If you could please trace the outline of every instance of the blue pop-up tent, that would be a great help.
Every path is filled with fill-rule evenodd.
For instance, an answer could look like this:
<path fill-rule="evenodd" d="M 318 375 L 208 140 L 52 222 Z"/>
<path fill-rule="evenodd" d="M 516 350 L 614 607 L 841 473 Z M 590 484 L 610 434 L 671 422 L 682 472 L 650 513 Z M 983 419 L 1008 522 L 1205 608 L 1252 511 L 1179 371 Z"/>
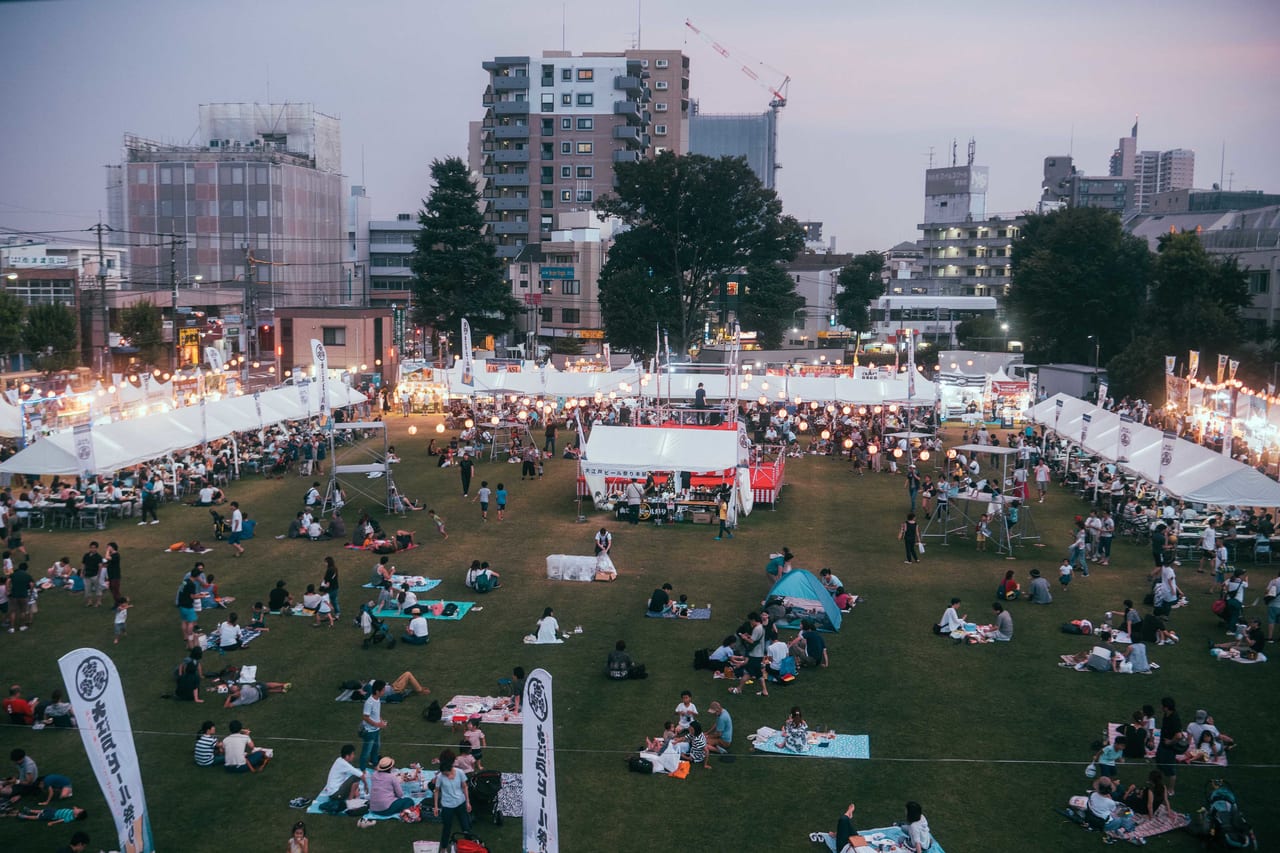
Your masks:
<path fill-rule="evenodd" d="M 781 577 L 769 592 L 769 598 L 780 597 L 786 610 L 786 619 L 778 623 L 778 627 L 799 629 L 801 618 L 811 618 L 818 630 L 831 632 L 840 630 L 842 615 L 831 594 L 816 576 L 802 569 L 794 569 Z"/>

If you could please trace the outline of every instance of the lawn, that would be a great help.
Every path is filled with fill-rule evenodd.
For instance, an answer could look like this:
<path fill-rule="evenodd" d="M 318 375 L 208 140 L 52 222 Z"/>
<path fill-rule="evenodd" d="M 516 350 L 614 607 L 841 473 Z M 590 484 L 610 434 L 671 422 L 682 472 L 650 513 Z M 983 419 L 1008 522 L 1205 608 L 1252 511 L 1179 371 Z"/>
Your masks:
<path fill-rule="evenodd" d="M 356 741 L 359 705 L 333 702 L 341 681 L 413 671 L 434 693 L 385 708 L 384 754 L 425 763 L 454 739 L 420 717 L 428 699 L 491 692 L 513 666 L 545 667 L 554 676 L 561 847 L 569 851 L 810 849 L 808 831 L 832 828 L 847 802 L 858 803 L 857 825 L 868 828 L 903 819 L 905 800 L 918 800 L 948 853 L 986 849 L 1080 851 L 1096 848 L 1100 838 L 1068 824 L 1051 810 L 1087 786 L 1083 771 L 1104 724 L 1170 694 L 1186 719 L 1205 706 L 1240 744 L 1226 775 L 1191 767 L 1181 773 L 1175 807 L 1193 811 L 1212 775 L 1227 776 L 1264 843 L 1280 832 L 1280 818 L 1266 810 L 1280 763 L 1274 667 L 1218 663 L 1205 652 L 1206 639 L 1223 640 L 1209 609 L 1208 584 L 1188 564 L 1180 571 L 1192 605 L 1173 614 L 1182 644 L 1150 650 L 1161 670 L 1151 677 L 1082 674 L 1055 667 L 1058 654 L 1086 649 L 1089 639 L 1060 634 L 1060 623 L 1118 608 L 1125 597 L 1141 599 L 1149 559 L 1145 547 L 1117 540 L 1114 564 L 1077 581 L 1048 608 L 1013 603 L 1017 639 L 1008 645 L 958 646 L 929 633 L 952 594 L 972 618 L 987 615 L 996 582 L 1012 567 L 1025 585 L 1031 567 L 1053 576 L 1080 502 L 1057 490 L 1032 512 L 1046 547 L 1020 549 L 1016 561 L 976 552 L 971 541 L 930 542 L 923 563 L 904 566 L 896 533 L 907 506 L 903 480 L 886 474 L 854 477 L 843 464 L 813 457 L 791 462 L 781 505 L 752 513 L 732 540 L 715 541 L 708 526 L 630 527 L 588 511 L 588 523 L 575 523 L 572 462 L 552 460 L 542 481 L 520 482 L 519 466 L 485 462 L 475 478 L 505 483 L 511 495 L 507 521 L 481 523 L 478 505 L 462 499 L 455 469 L 436 469 L 423 450 L 436 420 L 395 418 L 391 438 L 405 461 L 395 469 L 400 490 L 436 509 L 448 520 L 449 541 L 438 538 L 424 512 L 386 522 L 416 530 L 423 547 L 394 558 L 399 569 L 445 579 L 432 596 L 470 601 L 462 577 L 471 559 L 489 560 L 503 575 L 504 588 L 479 599 L 484 609 L 458 622 L 432 622 L 430 646 L 363 649 L 348 618 L 331 630 L 286 616 L 246 650 L 205 662 L 257 663 L 261 678 L 294 682 L 292 691 L 236 714 L 276 758 L 261 776 L 234 776 L 192 766 L 191 749 L 200 720 L 213 719 L 225 735 L 232 711 L 165 700 L 182 647 L 173 593 L 193 557 L 160 552 L 173 540 L 212 537 L 207 510 L 167 505 L 156 527 L 117 521 L 105 532 L 34 532 L 27 537 L 35 572 L 64 554 L 78 560 L 90 538 L 119 541 L 124 555 L 124 592 L 134 600 L 128 639 L 112 647 L 110 614 L 62 591 L 44 595 L 33 631 L 3 636 L 3 678 L 44 697 L 58 685 L 57 657 L 85 645 L 108 650 L 123 675 L 158 850 L 281 850 L 298 813 L 286 805 L 293 796 L 315 796 L 341 743 Z M 767 554 L 787 545 L 801 568 L 831 567 L 863 600 L 830 643 L 831 664 L 765 696 L 728 694 L 725 683 L 690 668 L 694 649 L 713 646 L 761 602 Z M 343 573 L 343 613 L 355 613 L 374 557 L 334 545 L 278 540 L 310 481 L 290 476 L 284 482 L 248 477 L 229 491 L 260 525 L 241 560 L 223 543 L 203 558 L 242 616 L 281 578 L 297 596 L 323 574 L 324 556 L 334 556 Z M 683 781 L 627 773 L 624 760 L 644 736 L 658 733 L 686 687 L 702 709 L 718 698 L 734 716 L 737 762 L 696 769 Z M 114 847 L 114 831 L 76 733 L 6 726 L 0 733 L 2 752 L 24 747 L 46 772 L 65 772 L 76 782 L 76 803 L 90 808 L 91 849 Z M 792 705 L 800 705 L 811 725 L 871 736 L 871 761 L 844 761 L 749 755 L 745 737 L 761 725 L 778 726 Z M 385 823 L 360 831 L 350 819 L 306 816 L 314 850 L 410 850 L 413 839 L 437 837 L 437 826 Z M 592 532 L 604 522 L 614 531 L 619 580 L 611 585 L 547 581 L 543 562 L 548 553 L 590 553 Z M 643 619 L 648 592 L 665 581 L 714 610 L 710 623 Z M 48 850 L 66 842 L 71 829 L 0 820 L 0 850 Z M 605 655 L 619 637 L 649 669 L 648 681 L 611 683 L 603 675 Z M 520 770 L 519 729 L 489 726 L 486 768 Z M 547 605 L 555 608 L 563 627 L 584 630 L 561 646 L 527 646 L 521 640 Z M 495 851 L 519 851 L 519 820 L 478 830 Z M 1199 849 L 1188 835 L 1156 837 L 1150 846 L 1173 851 Z M 1140 782 L 1148 766 L 1122 767 L 1121 780 Z M 1271 569 L 1252 573 L 1258 596 Z"/>

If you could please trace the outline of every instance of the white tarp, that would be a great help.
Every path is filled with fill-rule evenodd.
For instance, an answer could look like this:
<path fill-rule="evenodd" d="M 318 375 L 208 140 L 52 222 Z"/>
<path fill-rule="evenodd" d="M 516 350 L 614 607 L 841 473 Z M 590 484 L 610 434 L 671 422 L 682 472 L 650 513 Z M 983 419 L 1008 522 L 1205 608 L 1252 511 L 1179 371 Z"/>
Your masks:
<path fill-rule="evenodd" d="M 11 404 L 4 395 L 0 394 L 0 438 L 13 438 L 20 437 L 22 433 L 22 416 L 20 408 Z"/>
<path fill-rule="evenodd" d="M 1121 424 L 1119 416 L 1077 398 L 1060 394 L 1036 405 L 1029 411 L 1033 420 L 1055 430 L 1075 444 L 1081 444 L 1089 452 L 1111 462 L 1118 462 L 1120 468 L 1154 483 L 1161 482 L 1160 462 L 1163 433 L 1153 427 L 1126 423 L 1130 436 L 1127 448 L 1120 441 Z M 1280 484 L 1244 464 L 1190 441 L 1178 440 L 1174 445 L 1172 464 L 1165 473 L 1161 487 L 1170 494 L 1186 501 L 1204 504 L 1271 507 L 1280 506 Z M 1091 417 L 1084 442 L 1079 441 L 1085 414 Z M 1060 417 L 1057 400 L 1062 400 Z"/>
<path fill-rule="evenodd" d="M 601 425 L 593 428 L 583 453 L 581 468 L 585 476 L 612 476 L 642 479 L 652 471 L 722 472 L 739 465 L 739 433 L 734 430 L 719 429 L 622 427 Z"/>

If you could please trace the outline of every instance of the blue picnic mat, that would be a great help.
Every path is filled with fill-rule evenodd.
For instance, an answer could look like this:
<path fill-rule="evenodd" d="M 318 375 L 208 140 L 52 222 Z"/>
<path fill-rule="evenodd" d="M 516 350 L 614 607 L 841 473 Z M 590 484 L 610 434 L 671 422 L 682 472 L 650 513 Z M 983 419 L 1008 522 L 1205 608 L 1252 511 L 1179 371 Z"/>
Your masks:
<path fill-rule="evenodd" d="M 421 593 L 429 591 L 440 585 L 443 580 L 437 579 L 426 578 L 425 583 L 416 585 L 411 585 L 409 590 L 415 593 Z M 381 589 L 380 585 L 369 583 L 365 583 L 362 588 L 371 589 Z M 397 583 L 393 579 L 393 588 L 400 589 L 403 582 Z"/>
<path fill-rule="evenodd" d="M 900 828 L 896 826 L 890 827 L 873 829 L 859 832 L 864 837 L 873 842 L 882 838 L 887 841 L 899 843 L 906 850 L 907 834 Z M 946 853 L 938 840 L 935 836 L 929 849 L 929 853 Z"/>
<path fill-rule="evenodd" d="M 822 739 L 811 745 L 806 752 L 798 753 L 787 750 L 777 744 L 782 740 L 781 732 L 765 740 L 759 741 L 754 744 L 755 751 L 791 756 L 851 759 L 870 759 L 870 744 L 868 735 L 836 735 L 835 740 Z"/>
<path fill-rule="evenodd" d="M 711 617 L 711 608 L 689 608 L 687 616 L 677 616 L 675 613 L 668 611 L 661 613 L 654 613 L 646 610 L 645 615 L 647 618 L 670 619 L 709 620 Z"/>
<path fill-rule="evenodd" d="M 424 609 L 423 615 L 427 620 L 459 621 L 475 606 L 475 602 L 464 602 L 458 601 L 446 603 L 453 603 L 458 607 L 457 612 L 452 616 L 435 615 L 426 609 L 426 602 L 418 602 Z M 398 618 L 413 618 L 407 613 L 403 613 L 398 610 L 374 610 L 373 615 L 377 618 L 381 619 Z"/>
<path fill-rule="evenodd" d="M 413 800 L 415 804 L 427 803 L 423 811 L 423 821 L 429 821 L 433 820 L 429 801 L 430 797 L 426 795 L 410 794 L 406 791 L 406 796 Z M 323 794 L 318 794 L 306 810 L 307 814 L 323 815 L 328 814 L 320 809 L 320 803 L 326 799 Z M 383 816 L 368 813 L 362 816 L 374 820 L 399 820 L 398 814 Z M 436 776 L 435 771 L 423 770 L 423 786 L 422 791 L 426 790 L 425 785 Z M 397 768 L 396 772 L 408 772 L 410 768 Z M 362 782 L 362 796 L 367 793 Z M 341 813 L 333 816 L 345 817 L 346 815 Z"/>

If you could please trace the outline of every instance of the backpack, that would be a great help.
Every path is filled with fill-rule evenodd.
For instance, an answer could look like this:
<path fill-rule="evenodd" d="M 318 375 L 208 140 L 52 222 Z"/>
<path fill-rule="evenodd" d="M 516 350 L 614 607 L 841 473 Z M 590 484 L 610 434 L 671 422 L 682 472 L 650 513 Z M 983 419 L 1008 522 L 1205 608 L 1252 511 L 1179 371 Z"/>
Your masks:
<path fill-rule="evenodd" d="M 651 761 L 637 754 L 628 758 L 628 770 L 632 772 L 652 774 L 653 770 L 653 766 Z"/>
<path fill-rule="evenodd" d="M 492 590 L 492 576 L 487 572 L 482 572 L 475 577 L 474 588 L 475 592 L 483 594 Z"/>
<path fill-rule="evenodd" d="M 457 615 L 459 609 L 457 604 L 453 602 L 447 602 L 444 606 L 441 612 L 440 616 L 447 618 Z"/>
<path fill-rule="evenodd" d="M 423 711 L 422 714 L 424 720 L 430 723 L 440 722 L 442 718 L 442 709 L 437 699 L 432 701 Z"/>
<path fill-rule="evenodd" d="M 1250 825 L 1241 813 L 1232 793 L 1224 788 L 1219 788 L 1210 795 L 1208 807 L 1209 828 L 1210 836 L 1218 838 L 1224 847 L 1234 849 L 1243 849 L 1252 846 L 1252 830 Z"/>
<path fill-rule="evenodd" d="M 706 648 L 695 650 L 693 661 L 693 668 L 696 670 L 714 669 L 718 668 L 710 662 L 710 650 Z"/>

